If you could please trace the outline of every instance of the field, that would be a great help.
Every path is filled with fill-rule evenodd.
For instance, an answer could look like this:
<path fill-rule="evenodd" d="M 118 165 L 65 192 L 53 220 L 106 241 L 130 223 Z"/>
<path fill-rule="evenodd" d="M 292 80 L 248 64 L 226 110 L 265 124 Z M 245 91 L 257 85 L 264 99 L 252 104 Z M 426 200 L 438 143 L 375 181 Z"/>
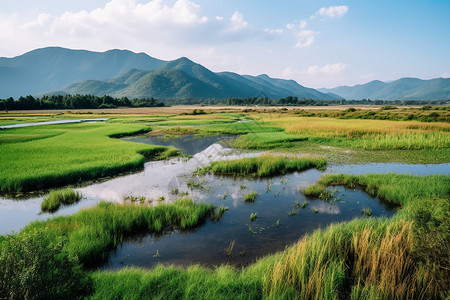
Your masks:
<path fill-rule="evenodd" d="M 128 142 L 119 138 L 127 135 L 160 136 L 175 143 L 180 135 L 193 135 L 198 143 L 204 138 L 219 134 L 237 135 L 230 145 L 252 156 L 210 162 L 192 174 L 185 182 L 189 190 L 172 189 L 173 201 L 162 196 L 154 199 L 130 195 L 118 203 L 102 202 L 69 214 L 32 222 L 17 232 L 0 236 L 0 298 L 77 298 L 108 299 L 112 298 L 203 299 L 446 299 L 450 296 L 449 248 L 450 242 L 450 178 L 447 174 L 420 176 L 391 173 L 358 175 L 331 173 L 321 174 L 326 168 L 344 165 L 387 162 L 415 163 L 450 163 L 450 127 L 447 108 L 401 107 L 397 108 L 361 107 L 264 108 L 258 107 L 188 107 L 101 110 L 18 112 L 0 115 L 0 125 L 60 119 L 108 117 L 107 122 L 35 126 L 0 131 L 0 192 L 16 196 L 31 192 L 46 193 L 50 188 L 67 187 L 62 191 L 53 191 L 42 203 L 42 210 L 55 211 L 56 207 L 84 201 L 81 194 L 69 188 L 89 181 L 142 170 L 145 162 L 183 155 L 176 148 Z M 300 235 L 283 250 L 269 253 L 241 267 L 226 264 L 210 267 L 200 264 L 184 266 L 161 264 L 151 268 L 127 267 L 126 261 L 120 270 L 101 270 L 102 264 L 131 237 L 150 235 L 156 240 L 180 232 L 183 238 L 195 237 L 205 224 L 225 226 L 222 219 L 240 209 L 246 209 L 245 221 L 248 227 L 248 241 L 258 242 L 257 228 L 269 217 L 252 208 L 272 194 L 274 201 L 278 201 L 275 189 L 288 189 L 286 174 L 301 173 L 307 170 L 319 178 L 314 184 L 293 189 L 292 193 L 306 202 L 295 201 L 292 207 L 313 219 L 331 217 L 333 206 L 346 201 L 336 189 L 360 190 L 396 209 L 392 217 L 373 216 L 370 207 L 354 206 L 360 216 L 348 221 L 333 224 Z M 214 176 L 212 188 L 222 182 L 222 176 L 236 180 L 236 195 L 220 194 L 216 205 L 195 199 L 196 193 L 206 193 L 210 187 L 205 176 Z M 281 178 L 260 190 L 254 190 L 243 183 L 275 177 Z M 232 197 L 241 204 L 228 208 L 223 201 Z M 330 214 L 313 206 L 323 202 L 330 206 Z M 234 240 L 223 252 L 232 258 Z M 275 216 L 270 230 L 275 230 L 281 223 Z M 178 162 L 171 160 L 161 166 L 175 167 Z M 283 212 L 285 217 L 294 220 L 294 213 Z M 157 251 L 150 255 L 155 258 L 166 255 Z M 184 244 L 186 252 L 196 245 Z"/>

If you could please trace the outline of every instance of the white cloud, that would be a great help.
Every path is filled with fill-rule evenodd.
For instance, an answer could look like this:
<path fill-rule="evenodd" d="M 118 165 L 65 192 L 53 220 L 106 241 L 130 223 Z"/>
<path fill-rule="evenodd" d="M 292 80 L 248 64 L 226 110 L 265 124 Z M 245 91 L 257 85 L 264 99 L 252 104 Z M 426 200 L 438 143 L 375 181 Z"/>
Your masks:
<path fill-rule="evenodd" d="M 231 25 L 229 29 L 231 31 L 238 31 L 246 28 L 247 26 L 248 28 L 248 22 L 244 21 L 244 19 L 243 14 L 237 11 L 235 11 L 231 17 L 230 19 L 231 23 Z"/>
<path fill-rule="evenodd" d="M 316 15 L 329 17 L 330 18 L 340 17 L 347 13 L 348 9 L 348 6 L 342 5 L 344 6 L 337 6 L 323 7 L 319 9 L 316 13 Z"/>
<path fill-rule="evenodd" d="M 310 66 L 307 70 L 308 73 L 312 75 L 322 74 L 325 75 L 336 75 L 340 73 L 346 68 L 346 64 L 342 63 L 336 63 L 332 64 L 327 64 L 322 67 L 320 67 L 317 65 Z"/>
<path fill-rule="evenodd" d="M 218 21 L 223 21 L 224 19 L 225 18 L 221 16 L 217 16 L 214 18 Z"/>
<path fill-rule="evenodd" d="M 270 34 L 281 34 L 285 31 L 282 29 L 273 29 L 265 28 L 263 31 Z"/>
<path fill-rule="evenodd" d="M 286 25 L 286 29 L 291 30 L 295 28 L 295 24 L 289 23 Z"/>
<path fill-rule="evenodd" d="M 300 48 L 305 48 L 310 46 L 314 43 L 315 39 L 315 37 L 313 37 L 319 33 L 311 30 L 301 30 L 296 34 L 297 42 L 295 46 L 295 47 Z"/>
<path fill-rule="evenodd" d="M 305 29 L 307 25 L 307 20 L 304 19 L 300 21 L 300 29 Z"/>

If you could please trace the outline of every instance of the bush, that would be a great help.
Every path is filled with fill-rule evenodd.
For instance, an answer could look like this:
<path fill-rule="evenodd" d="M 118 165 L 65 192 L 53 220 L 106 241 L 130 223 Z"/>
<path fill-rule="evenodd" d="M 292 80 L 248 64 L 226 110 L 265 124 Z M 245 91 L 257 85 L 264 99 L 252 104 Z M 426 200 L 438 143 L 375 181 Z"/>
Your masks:
<path fill-rule="evenodd" d="M 81 298 L 92 291 L 92 283 L 90 278 L 87 273 L 82 270 L 76 257 L 71 256 L 66 252 L 62 250 L 65 242 L 62 237 L 55 238 L 46 230 L 42 231 L 36 231 L 19 235 L 10 235 L 5 237 L 0 243 L 0 298 L 15 299 L 74 299 Z"/>

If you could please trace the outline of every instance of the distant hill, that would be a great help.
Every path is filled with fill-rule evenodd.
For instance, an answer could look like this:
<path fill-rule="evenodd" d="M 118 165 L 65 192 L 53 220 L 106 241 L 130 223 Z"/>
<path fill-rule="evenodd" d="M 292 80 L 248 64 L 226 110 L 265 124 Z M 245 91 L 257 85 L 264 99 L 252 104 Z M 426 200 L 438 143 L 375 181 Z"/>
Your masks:
<path fill-rule="evenodd" d="M 232 97 L 262 97 L 266 96 L 273 99 L 289 96 L 295 96 L 302 98 L 329 100 L 338 100 L 342 97 L 319 92 L 313 89 L 303 87 L 293 80 L 274 79 L 266 75 L 255 76 L 242 76 L 238 74 L 229 72 L 214 73 L 203 66 L 192 61 L 187 58 L 183 57 L 176 60 L 170 61 L 157 69 L 149 71 L 131 70 L 114 78 L 102 81 L 98 80 L 88 80 L 72 84 L 62 89 L 61 93 L 102 95 L 106 94 L 116 97 L 126 96 L 135 98 L 150 97 L 161 99 L 187 99 L 191 98 L 200 99 L 214 98 L 221 99 Z"/>
<path fill-rule="evenodd" d="M 423 80 L 415 78 L 402 78 L 391 82 L 372 81 L 362 85 L 356 85 L 351 87 L 347 86 L 342 86 L 330 89 L 319 89 L 319 91 L 326 93 L 333 93 L 342 97 L 348 100 L 375 99 L 384 100 L 445 100 L 450 99 L 450 78 L 439 78 L 428 80 Z"/>
<path fill-rule="evenodd" d="M 111 50 L 104 52 L 95 52 L 84 50 L 74 50 L 57 47 L 49 47 L 47 48 L 37 49 L 13 58 L 0 57 L 0 98 L 15 97 L 24 96 L 29 94 L 34 95 L 54 90 L 58 90 L 71 83 L 89 79 L 94 80 L 100 80 L 114 77 L 132 69 L 152 70 L 165 64 L 166 62 L 149 56 L 143 53 L 135 53 L 125 50 Z"/>

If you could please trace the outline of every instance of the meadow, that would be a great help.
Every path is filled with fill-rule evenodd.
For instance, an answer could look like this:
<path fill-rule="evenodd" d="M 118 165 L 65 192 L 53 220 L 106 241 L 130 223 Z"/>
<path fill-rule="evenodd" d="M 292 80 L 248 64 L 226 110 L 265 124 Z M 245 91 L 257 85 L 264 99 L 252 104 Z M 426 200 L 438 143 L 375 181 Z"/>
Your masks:
<path fill-rule="evenodd" d="M 148 126 L 129 124 L 94 123 L 96 124 L 77 124 L 51 125 L 12 129 L 0 131 L 0 150 L 2 154 L 0 160 L 0 192 L 21 192 L 51 188 L 71 184 L 75 184 L 92 179 L 103 177 L 135 169 L 141 168 L 146 160 L 154 158 L 169 150 L 165 147 L 132 144 L 116 139 L 110 138 L 126 135 L 145 132 L 149 130 Z M 176 154 L 172 149 L 169 154 Z"/>

